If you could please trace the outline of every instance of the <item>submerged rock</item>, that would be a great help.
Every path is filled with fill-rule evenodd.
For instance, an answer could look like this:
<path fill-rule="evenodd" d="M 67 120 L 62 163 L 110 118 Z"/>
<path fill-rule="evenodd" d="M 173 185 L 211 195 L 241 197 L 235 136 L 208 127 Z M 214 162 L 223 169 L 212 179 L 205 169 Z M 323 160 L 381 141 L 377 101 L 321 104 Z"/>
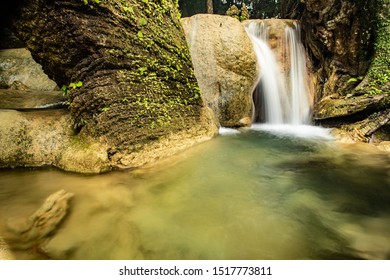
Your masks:
<path fill-rule="evenodd" d="M 23 222 L 19 223 L 8 221 L 5 226 L 5 230 L 3 236 L 4 239 L 8 245 L 12 250 L 32 250 L 33 252 L 44 253 L 44 245 L 56 231 L 68 213 L 70 200 L 74 195 L 64 190 L 57 191 L 59 192 L 54 193 L 47 198 L 39 209 Z"/>
<path fill-rule="evenodd" d="M 0 260 L 10 260 L 15 259 L 15 258 L 11 252 L 8 245 L 6 244 L 4 240 L 0 237 Z"/>
<path fill-rule="evenodd" d="M 238 127 L 251 125 L 249 119 L 252 119 L 253 109 L 252 93 L 256 84 L 258 72 L 256 58 L 251 42 L 242 24 L 236 19 L 227 16 L 199 14 L 191 17 L 182 19 L 182 24 L 184 28 L 189 46 L 196 77 L 198 81 L 202 97 L 204 101 L 215 113 L 221 126 L 228 127 Z"/>

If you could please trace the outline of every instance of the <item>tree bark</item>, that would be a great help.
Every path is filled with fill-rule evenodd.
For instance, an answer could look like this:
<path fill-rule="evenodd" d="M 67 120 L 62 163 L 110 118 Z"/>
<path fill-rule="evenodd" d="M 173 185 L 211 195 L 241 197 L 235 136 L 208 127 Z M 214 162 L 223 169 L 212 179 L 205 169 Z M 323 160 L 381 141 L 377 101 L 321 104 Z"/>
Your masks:
<path fill-rule="evenodd" d="M 107 144 L 109 148 L 109 156 L 119 153 L 127 154 L 141 150 L 144 145 L 163 137 L 178 133 L 188 134 L 189 129 L 197 128 L 190 133 L 196 136 L 209 134 L 210 130 L 204 122 L 209 120 L 204 114 L 204 109 L 196 79 L 194 75 L 189 52 L 181 25 L 176 1 L 172 0 L 109 0 L 66 0 L 62 1 L 42 0 L 19 1 L 11 21 L 12 29 L 26 43 L 34 58 L 42 65 L 44 70 L 60 87 L 64 85 L 68 86 L 71 113 L 75 126 L 81 134 L 91 136 Z"/>

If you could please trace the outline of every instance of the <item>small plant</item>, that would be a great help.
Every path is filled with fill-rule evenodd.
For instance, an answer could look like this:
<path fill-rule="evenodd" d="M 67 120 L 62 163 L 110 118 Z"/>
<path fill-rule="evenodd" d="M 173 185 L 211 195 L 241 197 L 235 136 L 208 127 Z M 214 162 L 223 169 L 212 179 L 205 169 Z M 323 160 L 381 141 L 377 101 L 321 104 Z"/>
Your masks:
<path fill-rule="evenodd" d="M 74 89 L 82 87 L 83 84 L 82 81 L 79 81 L 75 83 L 70 83 L 69 86 L 70 88 Z"/>
<path fill-rule="evenodd" d="M 139 24 L 140 22 L 140 26 L 148 25 L 147 24 L 147 20 L 145 18 L 141 18 Z"/>
<path fill-rule="evenodd" d="M 145 73 L 146 75 L 147 68 L 148 67 L 142 67 L 138 69 L 139 71 L 139 73 L 142 77 Z"/>
<path fill-rule="evenodd" d="M 358 79 L 353 77 L 351 78 L 346 82 L 349 83 L 354 83 L 358 81 Z"/>
<path fill-rule="evenodd" d="M 82 81 L 77 81 L 79 82 L 73 83 L 73 82 L 69 84 L 69 86 L 64 85 L 61 87 L 61 91 L 62 91 L 64 95 L 68 95 L 69 88 L 74 89 L 82 87 L 83 84 Z"/>

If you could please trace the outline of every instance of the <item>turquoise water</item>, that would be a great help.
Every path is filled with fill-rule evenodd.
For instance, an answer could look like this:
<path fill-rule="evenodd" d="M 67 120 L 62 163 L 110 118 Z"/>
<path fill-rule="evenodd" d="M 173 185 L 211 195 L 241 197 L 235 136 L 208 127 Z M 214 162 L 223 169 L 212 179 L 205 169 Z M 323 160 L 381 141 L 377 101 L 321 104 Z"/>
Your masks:
<path fill-rule="evenodd" d="M 247 130 L 240 133 L 221 136 L 153 166 L 135 170 L 117 171 L 101 175 L 89 176 L 63 172 L 55 169 L 22 169 L 0 171 L 0 215 L 4 224 L 13 224 L 30 216 L 42 203 L 47 196 L 61 189 L 74 193 L 70 211 L 58 230 L 43 246 L 44 256 L 32 248 L 14 251 L 15 257 L 24 259 L 43 258 L 66 259 L 390 259 L 390 155 L 362 145 L 340 146 L 330 140 L 297 138 L 292 136 L 277 136 L 269 132 L 253 130 Z"/>

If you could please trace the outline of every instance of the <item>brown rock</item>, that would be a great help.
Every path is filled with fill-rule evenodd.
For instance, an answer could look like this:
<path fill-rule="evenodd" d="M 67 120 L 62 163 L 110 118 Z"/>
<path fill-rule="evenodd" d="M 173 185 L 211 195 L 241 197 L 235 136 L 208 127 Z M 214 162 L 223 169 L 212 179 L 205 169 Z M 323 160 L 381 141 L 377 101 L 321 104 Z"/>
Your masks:
<path fill-rule="evenodd" d="M 15 83 L 21 83 L 31 90 L 46 90 L 51 91 L 57 88 L 57 84 L 53 81 L 49 79 L 47 75 L 42 71 L 42 66 L 35 62 L 28 50 L 24 48 L 20 48 L 16 49 L 4 49 L 0 50 L 0 88 L 10 88 Z"/>
<path fill-rule="evenodd" d="M 3 237 L 9 247 L 13 250 L 24 250 L 31 249 L 41 251 L 44 244 L 56 231 L 67 214 L 70 200 L 74 195 L 63 190 L 60 190 L 47 198 L 39 209 L 26 220 L 21 223 L 13 223 L 10 221 L 6 222 L 6 227 Z"/>
<path fill-rule="evenodd" d="M 186 34 L 186 38 L 189 45 L 196 78 L 197 78 L 203 100 L 214 112 L 219 121 L 221 126 L 232 127 L 240 127 L 249 124 L 240 120 L 252 117 L 252 94 L 256 81 L 258 71 L 255 54 L 250 40 L 242 24 L 235 19 L 227 16 L 198 14 L 192 17 L 182 19 L 182 24 Z"/>

